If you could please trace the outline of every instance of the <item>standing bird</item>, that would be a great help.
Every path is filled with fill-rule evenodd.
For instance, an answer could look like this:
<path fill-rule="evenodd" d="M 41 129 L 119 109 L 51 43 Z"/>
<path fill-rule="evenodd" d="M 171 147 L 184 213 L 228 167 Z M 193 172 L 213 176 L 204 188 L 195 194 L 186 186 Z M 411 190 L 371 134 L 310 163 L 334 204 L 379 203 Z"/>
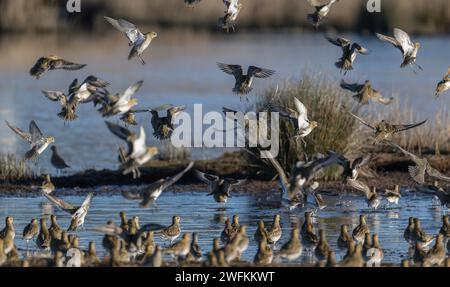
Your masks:
<path fill-rule="evenodd" d="M 294 226 L 292 230 L 291 231 L 291 236 L 288 242 L 287 242 L 282 246 L 278 255 L 281 258 L 286 259 L 289 261 L 293 261 L 300 257 L 302 253 L 302 246 L 300 240 L 299 230 L 298 226 Z"/>
<path fill-rule="evenodd" d="M 439 94 L 443 93 L 449 90 L 450 88 L 450 67 L 449 67 L 446 74 L 445 75 L 441 81 L 437 84 L 435 92 L 435 97 L 438 98 L 439 96 Z"/>
<path fill-rule="evenodd" d="M 89 193 L 83 202 L 80 206 L 73 205 L 62 200 L 56 197 L 49 194 L 43 194 L 49 201 L 57 206 L 62 210 L 72 215 L 72 219 L 68 231 L 74 231 L 80 226 L 84 225 L 85 218 L 90 207 L 93 197 L 93 193 Z"/>
<path fill-rule="evenodd" d="M 55 189 L 55 187 L 51 180 L 50 175 L 47 174 L 45 177 L 45 178 L 41 185 L 40 189 L 42 193 L 48 194 L 52 193 Z"/>
<path fill-rule="evenodd" d="M 39 233 L 39 225 L 37 219 L 33 218 L 29 224 L 24 228 L 23 233 L 23 239 L 26 240 L 27 246 L 27 250 L 28 248 L 29 241 L 34 239 Z"/>
<path fill-rule="evenodd" d="M 163 250 L 163 253 L 170 254 L 179 258 L 184 258 L 189 254 L 190 250 L 190 240 L 191 242 L 190 236 L 187 232 L 186 234 L 183 234 L 182 239 L 179 241 L 175 243 L 168 248 Z"/>
<path fill-rule="evenodd" d="M 157 200 L 164 190 L 176 183 L 180 179 L 182 178 L 184 174 L 190 170 L 194 164 L 194 162 L 190 162 L 190 164 L 183 170 L 177 174 L 171 177 L 167 177 L 159 180 L 146 187 L 144 191 L 137 193 L 132 193 L 125 191 L 122 192 L 122 195 L 126 198 L 132 200 L 141 200 L 140 207 L 147 208 Z"/>
<path fill-rule="evenodd" d="M 117 19 L 119 20 L 104 16 L 105 20 L 108 22 L 118 30 L 125 34 L 125 35 L 129 41 L 129 46 L 132 47 L 128 57 L 128 61 L 135 57 L 138 57 L 143 65 L 146 64 L 142 57 L 143 52 L 146 50 L 154 38 L 158 36 L 156 32 L 143 33 L 133 24 L 127 21 L 122 19 Z"/>
<path fill-rule="evenodd" d="M 327 259 L 328 255 L 328 254 L 331 250 L 326 238 L 325 231 L 322 229 L 320 229 L 319 232 L 319 241 L 315 249 L 315 254 L 318 261 L 322 261 Z"/>
<path fill-rule="evenodd" d="M 267 239 L 269 244 L 276 244 L 280 239 L 282 235 L 282 229 L 280 223 L 281 218 L 279 214 L 276 214 L 274 217 L 272 225 L 270 229 L 268 229 L 266 235 L 267 235 Z"/>
<path fill-rule="evenodd" d="M 251 87 L 254 77 L 259 78 L 266 78 L 270 77 L 275 74 L 275 71 L 254 66 L 249 66 L 247 71 L 247 75 L 244 76 L 242 66 L 238 65 L 233 65 L 220 63 L 216 63 L 219 67 L 224 73 L 232 75 L 235 77 L 235 85 L 233 89 L 233 92 L 241 96 L 248 94 L 252 89 Z"/>
<path fill-rule="evenodd" d="M 369 188 L 366 184 L 359 180 L 348 180 L 349 185 L 354 188 L 364 193 L 366 197 L 366 201 L 368 206 L 374 209 L 377 209 L 381 202 L 380 197 L 379 199 L 376 189 L 376 185 L 371 188 Z"/>
<path fill-rule="evenodd" d="M 246 180 L 237 180 L 230 178 L 221 178 L 216 175 L 204 173 L 197 170 L 195 170 L 195 174 L 197 178 L 207 184 L 208 186 L 209 195 L 213 195 L 216 202 L 221 203 L 227 203 L 228 198 L 231 197 L 230 192 L 233 186 L 242 184 Z"/>
<path fill-rule="evenodd" d="M 387 189 L 385 189 L 385 196 L 388 202 L 394 204 L 398 205 L 399 201 L 401 197 L 401 194 L 399 185 L 395 185 L 394 189 L 393 190 Z"/>
<path fill-rule="evenodd" d="M 46 221 L 46 220 L 44 217 L 40 219 L 40 228 L 39 233 L 36 240 L 36 244 L 39 249 L 48 250 L 50 249 L 50 244 L 52 239 L 50 234 L 47 228 Z"/>
<path fill-rule="evenodd" d="M 127 142 L 128 148 L 127 152 L 121 147 L 119 151 L 119 155 L 121 160 L 121 168 L 123 175 L 128 175 L 126 174 L 132 173 L 134 178 L 139 178 L 141 174 L 138 168 L 150 160 L 158 153 L 158 149 L 155 147 L 148 147 L 146 144 L 146 134 L 144 128 L 141 126 L 139 135 L 125 128 L 111 122 L 105 121 L 108 128 L 112 133 L 121 139 Z"/>
<path fill-rule="evenodd" d="M 140 110 L 132 111 L 132 113 L 150 112 L 152 117 L 151 120 L 152 127 L 154 131 L 153 134 L 157 139 L 162 140 L 160 141 L 170 139 L 173 133 L 174 129 L 175 120 L 181 113 L 185 111 L 185 106 L 162 105 L 162 106 L 152 109 Z M 166 110 L 166 117 L 159 116 L 159 112 L 162 110 Z"/>
<path fill-rule="evenodd" d="M 360 222 L 358 226 L 357 225 L 353 231 L 353 232 L 352 236 L 356 243 L 362 244 L 364 241 L 366 234 L 371 232 L 370 231 L 368 226 L 366 223 L 366 216 L 362 214 L 360 216 Z"/>
<path fill-rule="evenodd" d="M 341 88 L 350 91 L 354 93 L 353 98 L 361 105 L 368 105 L 370 100 L 376 101 L 381 104 L 388 105 L 392 103 L 394 99 L 393 97 L 388 98 L 384 98 L 379 91 L 372 88 L 371 81 L 367 80 L 362 84 L 354 83 L 352 84 L 346 83 L 343 79 L 340 84 Z"/>
<path fill-rule="evenodd" d="M 263 237 L 265 236 L 263 235 L 262 239 L 259 241 L 257 254 L 255 256 L 254 261 L 253 261 L 255 265 L 263 266 L 271 264 L 273 259 L 273 252 L 271 248 L 267 245 L 267 238 Z"/>
<path fill-rule="evenodd" d="M 426 233 L 421 227 L 421 223 L 420 219 L 416 218 L 413 219 L 414 223 L 414 228 L 411 236 L 412 236 L 413 241 L 420 244 L 421 247 L 426 247 L 433 242 L 434 238 L 433 236 L 426 234 Z"/>
<path fill-rule="evenodd" d="M 407 156 L 414 162 L 415 166 L 408 166 L 408 170 L 410 175 L 414 181 L 420 184 L 425 184 L 425 174 L 435 179 L 441 180 L 445 181 L 450 182 L 450 177 L 447 176 L 441 173 L 437 170 L 433 168 L 426 158 L 421 158 L 412 153 L 408 152 L 397 144 L 389 140 L 388 144 L 400 150 L 403 154 Z"/>
<path fill-rule="evenodd" d="M 55 55 L 51 55 L 47 57 L 42 57 L 38 59 L 34 66 L 30 70 L 30 75 L 39 79 L 43 73 L 52 70 L 60 69 L 67 70 L 79 70 L 85 67 L 87 64 L 78 64 L 64 60 Z"/>
<path fill-rule="evenodd" d="M 52 153 L 51 160 L 51 164 L 57 169 L 57 173 L 60 174 L 62 170 L 66 168 L 70 168 L 70 166 L 66 164 L 66 163 L 63 158 L 59 155 L 57 151 L 57 148 L 54 144 L 51 148 Z"/>
<path fill-rule="evenodd" d="M 449 215 L 444 215 L 442 219 L 443 223 L 442 227 L 440 229 L 439 233 L 444 235 L 444 237 L 450 238 L 450 219 Z"/>
<path fill-rule="evenodd" d="M 414 243 L 413 235 L 414 229 L 414 217 L 409 217 L 408 222 L 408 224 L 406 228 L 405 227 L 404 236 L 405 241 L 409 243 L 410 245 L 410 247 L 412 247 Z"/>
<path fill-rule="evenodd" d="M 333 4 L 339 1 L 340 0 L 330 0 L 327 4 L 321 5 L 315 0 L 308 0 L 311 6 L 315 7 L 315 12 L 311 14 L 308 14 L 307 18 L 310 23 L 317 29 L 323 20 L 329 13 Z"/>
<path fill-rule="evenodd" d="M 368 55 L 370 51 L 359 44 L 355 42 L 353 44 L 350 40 L 343 38 L 332 38 L 326 35 L 326 39 L 333 44 L 342 48 L 343 53 L 340 59 L 334 65 L 341 70 L 344 70 L 344 76 L 348 71 L 353 70 L 353 64 L 356 59 L 358 53 L 364 55 Z"/>
<path fill-rule="evenodd" d="M 178 238 L 181 233 L 181 227 L 180 222 L 181 218 L 176 215 L 172 217 L 172 224 L 168 226 L 165 226 L 158 224 L 151 223 L 143 226 L 141 229 L 143 231 L 153 231 L 163 239 L 165 240 L 169 240 L 171 244 L 177 238 Z"/>
<path fill-rule="evenodd" d="M 357 116 L 352 113 L 349 113 L 354 117 L 363 124 L 370 128 L 374 131 L 374 144 L 377 144 L 383 141 L 389 140 L 394 134 L 414 128 L 422 125 L 428 121 L 426 120 L 418 123 L 410 124 L 390 124 L 384 120 L 374 125 L 368 123 L 361 118 Z"/>
<path fill-rule="evenodd" d="M 419 42 L 413 43 L 410 38 L 408 34 L 404 31 L 398 28 L 393 28 L 394 37 L 391 37 L 376 33 L 376 35 L 380 40 L 391 43 L 394 47 L 400 50 L 403 56 L 403 61 L 400 67 L 403 68 L 409 65 L 415 65 L 421 70 L 423 70 L 421 66 L 416 63 L 417 54 L 419 49 L 421 46 Z M 414 69 L 414 73 L 416 73 Z"/>
<path fill-rule="evenodd" d="M 341 224 L 340 235 L 337 241 L 337 246 L 341 249 L 347 249 L 348 247 L 348 243 L 353 240 L 351 235 L 349 234 L 348 229 L 348 225 L 344 224 L 342 226 Z"/>
<path fill-rule="evenodd" d="M 29 133 L 22 130 L 13 126 L 7 121 L 6 122 L 7 126 L 23 139 L 27 141 L 30 145 L 31 149 L 27 151 L 24 157 L 27 160 L 36 160 L 39 155 L 42 154 L 49 145 L 55 142 L 54 137 L 49 136 L 45 138 L 34 120 L 32 120 L 29 125 Z"/>
<path fill-rule="evenodd" d="M 314 129 L 318 127 L 318 123 L 315 121 L 310 121 L 308 118 L 308 112 L 305 106 L 301 101 L 294 97 L 294 101 L 296 109 L 297 110 L 293 110 L 288 108 L 282 109 L 284 108 L 273 107 L 275 112 L 279 112 L 281 117 L 286 117 L 292 122 L 294 126 L 296 131 L 294 137 L 299 138 L 303 141 L 305 137 L 309 135 Z"/>

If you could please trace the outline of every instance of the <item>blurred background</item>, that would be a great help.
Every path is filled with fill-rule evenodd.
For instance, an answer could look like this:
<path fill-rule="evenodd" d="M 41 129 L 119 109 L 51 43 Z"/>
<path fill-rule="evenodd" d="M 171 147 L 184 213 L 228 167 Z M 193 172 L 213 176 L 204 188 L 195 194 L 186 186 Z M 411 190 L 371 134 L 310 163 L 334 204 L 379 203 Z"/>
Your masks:
<path fill-rule="evenodd" d="M 58 103 L 51 102 L 42 95 L 41 90 L 66 90 L 74 78 L 81 80 L 92 74 L 111 82 L 110 92 L 120 92 L 141 79 L 145 83 L 137 95 L 141 108 L 158 106 L 164 104 L 186 105 L 188 112 L 192 112 L 194 103 L 203 104 L 204 112 L 221 110 L 223 106 L 240 110 L 245 108 L 268 87 L 299 78 L 304 71 L 316 75 L 326 75 L 336 86 L 344 76 L 333 64 L 341 55 L 341 50 L 325 40 L 320 30 L 315 30 L 306 20 L 307 14 L 315 11 L 306 0 L 241 0 L 243 7 L 237 20 L 235 33 L 227 33 L 217 28 L 217 19 L 224 14 L 223 0 L 203 0 L 193 7 L 186 6 L 183 0 L 81 0 L 81 13 L 67 13 L 65 0 L 0 0 L 0 123 L 0 153 L 17 153 L 19 158 L 29 147 L 2 123 L 6 120 L 26 130 L 31 119 L 35 119 L 45 134 L 54 135 L 60 153 L 72 167 L 72 172 L 92 168 L 115 168 L 117 164 L 117 148 L 120 141 L 105 128 L 104 121 L 90 104 L 82 105 L 78 111 L 79 119 L 66 125 L 57 117 L 60 107 Z M 431 122 L 438 120 L 442 128 L 438 133 L 450 133 L 450 125 L 448 113 L 449 95 L 444 95 L 438 100 L 434 100 L 434 89 L 450 64 L 450 7 L 447 0 L 381 0 L 381 13 L 367 13 L 365 0 L 342 0 L 334 5 L 322 29 L 335 29 L 337 33 L 360 43 L 372 52 L 367 56 L 358 56 L 354 70 L 345 76 L 346 82 L 359 82 L 369 79 L 384 96 L 397 98 L 395 104 L 385 107 L 374 105 L 364 108 L 373 113 L 393 113 L 408 110 L 407 122 L 427 118 Z M 215 62 L 259 66 L 276 70 L 278 75 L 268 80 L 256 80 L 253 93 L 243 102 L 231 92 L 234 82 L 233 78 L 221 72 Z M 129 49 L 126 38 L 103 19 L 105 15 L 129 20 L 139 26 L 143 32 L 156 31 L 158 36 L 143 56 L 148 65 L 142 66 L 137 60 L 127 61 Z M 399 27 L 411 34 L 414 41 L 420 41 L 422 45 L 417 61 L 425 70 L 415 75 L 410 68 L 400 69 L 401 53 L 373 36 L 375 31 L 392 35 L 392 27 Z M 38 80 L 29 76 L 28 71 L 39 57 L 53 54 L 74 62 L 89 64 L 80 71 L 51 71 Z M 215 158 L 225 150 L 200 148 L 190 151 L 192 157 L 198 159 Z M 150 115 L 141 114 L 137 119 L 147 130 L 149 144 L 166 145 L 151 138 Z M 50 150 L 39 161 L 40 172 L 53 171 L 49 164 Z"/>

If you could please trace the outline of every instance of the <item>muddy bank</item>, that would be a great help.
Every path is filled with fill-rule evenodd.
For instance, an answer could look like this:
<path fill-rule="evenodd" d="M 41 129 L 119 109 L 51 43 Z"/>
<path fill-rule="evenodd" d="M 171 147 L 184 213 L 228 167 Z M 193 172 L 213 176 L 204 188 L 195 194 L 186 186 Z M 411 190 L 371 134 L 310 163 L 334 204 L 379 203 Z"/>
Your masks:
<path fill-rule="evenodd" d="M 64 194 L 81 194 L 87 192 L 92 192 L 105 195 L 118 194 L 123 190 L 138 190 L 143 188 L 147 185 L 167 176 L 171 176 L 182 170 L 190 162 L 186 161 L 156 161 L 151 162 L 147 167 L 141 169 L 142 177 L 136 180 L 130 175 L 123 176 L 119 171 L 107 170 L 88 170 L 76 174 L 51 178 L 58 192 Z M 234 192 L 249 193 L 268 193 L 278 189 L 278 183 L 274 178 L 274 174 L 268 169 L 262 169 L 255 166 L 249 166 L 242 156 L 237 154 L 227 154 L 215 160 L 206 160 L 196 161 L 193 168 L 225 177 L 240 179 L 248 179 L 245 183 L 235 188 Z M 408 158 L 393 154 L 376 154 L 370 164 L 370 168 L 375 172 L 372 177 L 365 178 L 365 182 L 370 186 L 376 186 L 380 189 L 387 188 L 392 188 L 395 183 L 404 186 L 415 186 L 408 173 L 408 166 L 413 164 Z M 42 178 L 12 182 L 0 182 L 0 195 L 28 196 L 38 195 Z M 194 176 L 191 170 L 170 190 L 176 192 L 188 192 L 205 190 L 205 185 Z M 440 156 L 427 156 L 431 164 L 446 175 L 450 169 L 450 156 L 445 154 Z M 324 181 L 319 180 L 321 191 L 332 192 L 339 190 L 351 192 L 352 190 L 342 186 L 341 180 L 332 180 Z"/>

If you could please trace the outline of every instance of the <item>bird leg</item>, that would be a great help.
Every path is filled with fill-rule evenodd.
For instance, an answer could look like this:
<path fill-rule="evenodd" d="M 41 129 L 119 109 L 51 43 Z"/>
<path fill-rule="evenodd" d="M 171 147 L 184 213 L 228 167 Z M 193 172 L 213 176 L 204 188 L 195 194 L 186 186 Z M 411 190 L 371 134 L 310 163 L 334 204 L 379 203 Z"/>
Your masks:
<path fill-rule="evenodd" d="M 141 56 L 142 55 L 138 55 L 138 57 L 140 60 L 142 64 L 143 65 L 147 64 L 146 63 Z"/>

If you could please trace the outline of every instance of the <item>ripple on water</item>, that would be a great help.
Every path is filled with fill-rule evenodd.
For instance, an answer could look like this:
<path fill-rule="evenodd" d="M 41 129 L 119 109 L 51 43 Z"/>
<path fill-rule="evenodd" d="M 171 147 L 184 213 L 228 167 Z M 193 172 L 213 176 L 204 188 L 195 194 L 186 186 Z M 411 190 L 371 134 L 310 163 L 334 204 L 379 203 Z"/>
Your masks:
<path fill-rule="evenodd" d="M 139 208 L 136 202 L 128 201 L 117 195 L 94 197 L 93 202 L 86 221 L 86 229 L 105 224 L 107 220 L 113 219 L 119 224 L 118 212 L 122 210 L 126 212 L 128 217 L 139 216 L 142 225 L 151 222 L 162 224 L 170 224 L 172 215 L 177 214 L 181 216 L 182 232 L 197 232 L 199 236 L 199 243 L 204 251 L 211 249 L 213 238 L 219 237 L 224 225 L 225 218 L 238 214 L 241 224 L 248 225 L 248 234 L 250 238 L 250 246 L 241 258 L 252 261 L 257 249 L 257 245 L 253 237 L 259 219 L 270 222 L 275 214 L 280 213 L 282 218 L 283 234 L 277 249 L 289 239 L 291 224 L 303 219 L 303 210 L 299 209 L 292 211 L 276 207 L 275 198 L 267 198 L 256 195 L 234 195 L 226 206 L 219 205 L 204 193 L 174 193 L 168 192 L 159 198 L 157 205 L 149 209 Z M 358 217 L 361 212 L 367 214 L 367 221 L 372 232 L 379 234 L 381 244 L 384 250 L 386 263 L 398 263 L 407 255 L 408 245 L 403 238 L 403 233 L 409 216 L 421 218 L 423 227 L 428 234 L 437 234 L 441 225 L 441 218 L 444 212 L 440 207 L 432 208 L 433 202 L 431 197 L 406 195 L 402 198 L 400 208 L 381 208 L 376 211 L 368 210 L 364 200 L 361 196 L 347 195 L 341 197 L 326 197 L 329 206 L 318 213 L 318 218 L 315 219 L 316 229 L 324 229 L 330 245 L 336 252 L 337 260 L 341 259 L 346 252 L 337 248 L 337 240 L 340 230 L 340 225 L 349 224 L 353 229 L 358 223 Z M 58 217 L 59 224 L 65 228 L 69 226 L 70 216 L 49 204 L 45 198 L 24 198 L 4 197 L 0 202 L 0 220 L 9 215 L 14 217 L 14 224 L 18 235 L 16 241 L 18 248 L 25 249 L 27 244 L 21 238 L 21 232 L 31 219 L 55 213 Z M 78 231 L 81 247 L 86 248 L 90 240 L 94 240 L 100 253 L 104 252 L 101 245 L 102 235 L 83 230 Z M 75 204 L 79 204 L 85 199 L 81 196 L 63 196 L 62 199 Z M 295 263 L 304 262 L 306 254 L 304 254 Z M 156 238 L 159 244 L 167 244 Z"/>

